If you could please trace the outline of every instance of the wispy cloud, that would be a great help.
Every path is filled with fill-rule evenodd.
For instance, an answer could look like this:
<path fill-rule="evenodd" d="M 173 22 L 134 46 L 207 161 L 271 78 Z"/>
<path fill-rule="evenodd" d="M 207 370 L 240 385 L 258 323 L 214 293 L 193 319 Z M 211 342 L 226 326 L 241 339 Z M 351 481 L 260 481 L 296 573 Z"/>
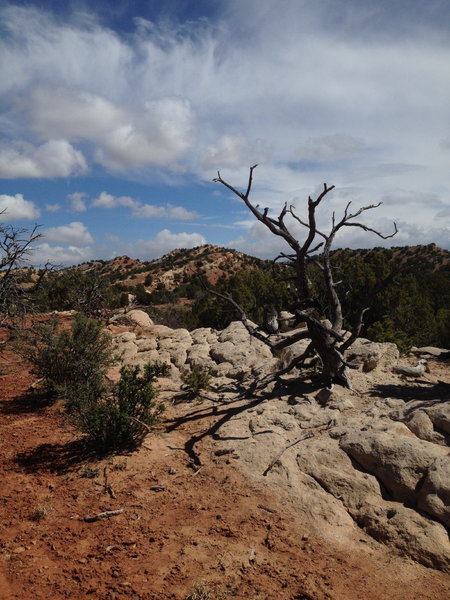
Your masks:
<path fill-rule="evenodd" d="M 328 205 L 328 214 L 350 199 L 362 206 L 383 201 L 389 217 L 422 229 L 425 236 L 440 235 L 434 228 L 434 214 L 450 195 L 448 176 L 450 130 L 448 120 L 450 45 L 447 32 L 450 22 L 447 0 L 380 2 L 321 0 L 313 3 L 306 0 L 224 0 L 211 19 L 155 22 L 136 13 L 135 30 L 114 31 L 92 13 L 66 11 L 64 20 L 31 6 L 5 5 L 2 10 L 3 36 L 0 45 L 0 94 L 4 114 L 0 121 L 0 178 L 74 178 L 100 172 L 101 176 L 142 181 L 210 181 L 218 168 L 233 185 L 245 189 L 248 165 L 259 162 L 253 189 L 255 202 L 276 211 L 286 202 L 300 206 L 325 181 L 338 187 Z M 164 201 L 154 204 L 115 193 L 111 183 L 111 193 L 103 192 L 90 203 L 85 196 L 71 199 L 71 209 L 128 207 L 134 217 L 191 220 L 197 211 L 193 205 L 174 206 Z M 234 207 L 238 200 L 230 194 L 221 195 L 221 205 Z"/>

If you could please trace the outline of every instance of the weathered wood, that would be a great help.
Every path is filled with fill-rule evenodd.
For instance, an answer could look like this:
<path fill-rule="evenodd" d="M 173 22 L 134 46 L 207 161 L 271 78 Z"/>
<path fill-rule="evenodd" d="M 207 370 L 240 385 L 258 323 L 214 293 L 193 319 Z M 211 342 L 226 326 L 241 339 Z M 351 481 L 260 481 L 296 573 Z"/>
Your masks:
<path fill-rule="evenodd" d="M 85 522 L 94 522 L 105 518 L 109 518 L 123 513 L 125 509 L 120 509 L 116 510 L 106 511 L 93 516 L 85 516 L 84 519 Z"/>
<path fill-rule="evenodd" d="M 359 334 L 362 326 L 364 313 L 368 310 L 368 304 L 363 304 L 358 314 L 353 333 L 345 342 L 341 334 L 344 320 L 341 303 L 336 289 L 338 284 L 334 281 L 331 263 L 331 248 L 337 233 L 345 227 L 355 227 L 374 234 L 383 239 L 392 238 L 397 232 L 395 221 L 393 233 L 385 235 L 362 223 L 354 221 L 363 213 L 378 207 L 381 203 L 365 206 L 351 214 L 350 210 L 351 202 L 347 203 L 342 217 L 338 222 L 333 213 L 330 233 L 324 233 L 318 229 L 316 219 L 316 210 L 324 199 L 335 188 L 324 183 L 322 192 L 315 199 L 308 197 L 308 220 L 302 220 L 296 213 L 293 206 L 284 205 L 278 217 L 269 216 L 269 208 L 261 209 L 249 200 L 256 164 L 250 168 L 246 192 L 241 192 L 224 180 L 219 172 L 214 181 L 224 185 L 242 200 L 255 217 L 275 235 L 281 237 L 290 247 L 293 253 L 287 254 L 283 252 L 278 258 L 286 258 L 295 272 L 298 300 L 295 312 L 297 316 L 306 322 L 308 335 L 311 339 L 312 348 L 320 357 L 323 368 L 322 375 L 327 379 L 327 384 L 336 383 L 351 389 L 351 384 L 343 351 L 349 348 Z M 320 315 L 324 312 L 317 299 L 312 296 L 312 285 L 307 276 L 307 257 L 323 245 L 323 250 L 320 267 L 322 271 L 327 292 L 327 302 L 328 314 L 331 320 L 331 328 L 320 321 Z M 292 340 L 276 343 L 262 335 L 260 329 L 250 324 L 244 310 L 227 294 L 221 294 L 209 289 L 214 294 L 230 302 L 241 316 L 241 320 L 251 335 L 255 336 L 269 346 L 274 354 L 297 340 Z M 290 216 L 306 229 L 306 239 L 302 244 L 292 234 L 285 222 L 286 214 Z M 376 294 L 384 285 L 384 281 L 372 291 Z M 317 244 L 316 236 L 322 237 L 323 241 Z M 273 381 L 275 377 L 263 380 L 266 383 Z M 297 366 L 300 362 L 294 361 L 290 364 Z M 260 383 L 250 389 L 260 388 Z"/>

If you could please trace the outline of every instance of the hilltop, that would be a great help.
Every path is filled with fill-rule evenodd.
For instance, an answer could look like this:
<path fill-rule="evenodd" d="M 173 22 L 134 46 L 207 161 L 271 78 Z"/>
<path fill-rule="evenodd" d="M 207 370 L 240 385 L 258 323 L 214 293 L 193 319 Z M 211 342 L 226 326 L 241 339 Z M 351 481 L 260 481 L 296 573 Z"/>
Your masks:
<path fill-rule="evenodd" d="M 108 278 L 111 283 L 120 283 L 132 287 L 144 283 L 147 292 L 163 288 L 172 292 L 178 285 L 189 282 L 200 270 L 212 285 L 222 278 L 226 279 L 240 271 L 251 271 L 257 269 L 267 270 L 272 266 L 273 261 L 256 258 L 236 250 L 215 245 L 206 244 L 192 249 L 176 249 L 156 259 L 149 261 L 143 261 L 125 256 L 116 257 L 110 260 L 95 260 L 61 270 L 63 271 L 80 270 L 84 272 L 97 273 Z M 434 244 L 413 246 L 351 250 L 347 249 L 336 249 L 332 254 L 335 259 L 346 256 L 352 259 L 357 257 L 378 256 L 393 264 L 400 265 L 412 271 L 423 268 L 431 272 L 450 271 L 450 251 L 440 248 Z"/>
<path fill-rule="evenodd" d="M 204 245 L 191 249 L 176 249 L 152 261 L 143 261 L 125 256 L 120 256 L 108 261 L 91 261 L 65 270 L 80 270 L 84 272 L 92 272 L 108 277 L 111 283 L 119 283 L 131 287 L 144 284 L 147 291 L 151 292 L 157 289 L 172 291 L 179 285 L 187 283 L 200 272 L 207 278 L 208 282 L 214 285 L 219 279 L 228 278 L 234 273 L 244 270 L 254 270 L 260 268 L 267 268 L 272 262 L 249 256 L 236 250 L 221 247 L 214 245 Z"/>

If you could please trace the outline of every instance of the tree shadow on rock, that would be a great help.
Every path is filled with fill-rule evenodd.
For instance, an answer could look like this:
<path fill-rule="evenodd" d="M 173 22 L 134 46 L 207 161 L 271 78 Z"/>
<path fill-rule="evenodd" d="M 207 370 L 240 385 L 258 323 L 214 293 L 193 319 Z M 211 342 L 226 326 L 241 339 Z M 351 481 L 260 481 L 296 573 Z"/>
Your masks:
<path fill-rule="evenodd" d="M 241 440 L 248 437 L 223 437 L 218 432 L 222 426 L 238 415 L 257 406 L 263 402 L 283 396 L 291 397 L 306 394 L 319 388 L 312 382 L 302 382 L 297 379 L 293 380 L 281 380 L 277 382 L 273 390 L 250 400 L 241 399 L 230 402 L 216 403 L 212 406 L 204 407 L 197 407 L 185 415 L 167 421 L 167 432 L 173 431 L 188 423 L 205 421 L 205 419 L 216 418 L 215 422 L 205 430 L 194 434 L 185 442 L 184 449 L 196 467 L 203 464 L 196 446 L 204 439 L 210 437 L 214 440 L 218 441 Z"/>
<path fill-rule="evenodd" d="M 450 399 L 450 385 L 444 382 L 432 383 L 424 380 L 420 380 L 420 385 L 396 384 L 378 384 L 373 386 L 369 393 L 372 397 L 389 397 L 403 400 L 406 402 L 416 400 L 430 401 L 431 402 L 438 401 L 438 402 Z"/>
<path fill-rule="evenodd" d="M 197 444 L 207 437 L 217 440 L 238 439 L 243 438 L 223 438 L 217 433 L 220 428 L 234 417 L 256 406 L 267 399 L 265 397 L 255 399 L 250 402 L 247 401 L 239 405 L 221 404 L 206 408 L 197 409 L 183 416 L 168 421 L 167 431 L 171 432 L 188 423 L 216 417 L 217 419 L 213 424 L 203 431 L 199 433 L 195 433 L 185 442 L 184 449 L 192 461 L 195 466 L 202 466 L 200 455 L 196 448 Z"/>

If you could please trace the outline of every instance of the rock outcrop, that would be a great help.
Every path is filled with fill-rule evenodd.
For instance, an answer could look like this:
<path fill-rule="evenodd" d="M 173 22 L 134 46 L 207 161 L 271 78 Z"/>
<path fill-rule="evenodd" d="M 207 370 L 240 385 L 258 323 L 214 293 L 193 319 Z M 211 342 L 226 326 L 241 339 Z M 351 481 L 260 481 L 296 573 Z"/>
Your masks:
<path fill-rule="evenodd" d="M 389 382 L 392 390 L 408 385 L 412 395 L 417 381 L 405 382 L 391 372 L 399 357 L 397 346 L 358 339 L 345 356 L 356 368 L 352 375 L 357 383 L 356 392 L 337 387 L 319 390 L 312 385 L 296 386 L 287 395 L 261 401 L 251 408 L 243 402 L 241 410 L 234 410 L 221 426 L 221 440 L 240 457 L 240 465 L 253 477 L 261 478 L 272 460 L 287 443 L 307 434 L 313 436 L 298 443 L 273 466 L 265 481 L 273 480 L 283 494 L 292 494 L 296 508 L 324 531 L 331 528 L 338 537 L 359 528 L 371 537 L 428 566 L 450 571 L 450 545 L 446 528 L 450 527 L 450 460 L 448 444 L 450 437 L 450 400 L 440 396 L 433 400 L 385 396 L 375 390 Z M 190 331 L 155 325 L 141 315 L 132 314 L 137 326 L 134 331 L 125 331 L 114 336 L 116 351 L 125 364 L 132 365 L 158 360 L 170 363 L 172 379 L 179 380 L 181 372 L 195 368 L 207 370 L 225 385 L 264 375 L 286 364 L 306 348 L 307 342 L 299 341 L 275 360 L 265 343 L 251 337 L 241 322 L 232 322 L 223 332 L 205 328 Z"/>

